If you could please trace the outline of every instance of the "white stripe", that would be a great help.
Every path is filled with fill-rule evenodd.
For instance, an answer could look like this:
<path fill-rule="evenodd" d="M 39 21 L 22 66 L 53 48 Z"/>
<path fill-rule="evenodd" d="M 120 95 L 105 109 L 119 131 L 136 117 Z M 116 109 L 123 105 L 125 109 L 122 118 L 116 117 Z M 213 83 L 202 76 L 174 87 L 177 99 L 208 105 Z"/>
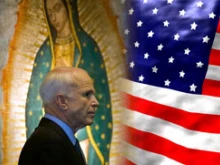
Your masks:
<path fill-rule="evenodd" d="M 216 74 L 216 73 L 220 73 L 220 68 L 216 66 L 210 65 L 209 66 L 207 72 L 206 78 L 209 79 L 216 80 L 220 80 L 220 74 Z M 214 41 L 212 47 L 212 49 L 220 50 L 220 34 L 218 33 L 216 33 L 215 36 Z"/>
<path fill-rule="evenodd" d="M 164 156 L 165 155 L 161 155 L 138 148 L 125 142 L 123 142 L 122 141 L 120 149 L 121 147 L 123 150 L 123 155 L 129 160 L 134 163 L 138 165 L 184 165 L 182 164 Z"/>
<path fill-rule="evenodd" d="M 122 79 L 121 91 L 125 92 L 134 96 L 138 97 L 154 102 L 179 109 L 181 109 L 190 112 L 209 114 L 213 114 L 220 115 L 220 98 L 208 96 L 191 94 L 181 92 L 173 90 L 160 87 L 157 87 L 144 84 L 131 81 L 130 80 Z"/>
<path fill-rule="evenodd" d="M 145 132 L 149 132 L 152 133 L 169 140 L 175 143 L 188 148 L 202 150 L 218 152 L 220 152 L 220 145 L 219 141 L 220 137 L 220 134 L 208 133 L 201 132 L 189 130 L 184 128 L 180 126 L 166 121 L 161 119 L 150 116 L 134 111 L 129 110 L 124 108 L 123 112 L 123 116 L 122 123 L 128 126 Z"/>
<path fill-rule="evenodd" d="M 206 79 L 208 79 L 220 81 L 220 73 L 219 75 L 220 71 L 220 67 L 212 65 L 209 65 L 206 76 Z"/>
<path fill-rule="evenodd" d="M 218 49 L 216 50 L 220 49 L 220 34 L 218 33 L 216 33 L 212 47 L 214 49 Z"/>

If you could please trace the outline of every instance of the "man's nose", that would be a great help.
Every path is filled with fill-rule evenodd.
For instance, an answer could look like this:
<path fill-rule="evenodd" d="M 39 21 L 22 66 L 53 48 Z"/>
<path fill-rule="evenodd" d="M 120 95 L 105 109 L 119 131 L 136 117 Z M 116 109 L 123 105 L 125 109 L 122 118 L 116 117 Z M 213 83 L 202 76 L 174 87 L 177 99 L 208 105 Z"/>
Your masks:
<path fill-rule="evenodd" d="M 97 107 L 99 106 L 99 103 L 96 97 L 94 96 L 93 95 L 92 106 Z"/>

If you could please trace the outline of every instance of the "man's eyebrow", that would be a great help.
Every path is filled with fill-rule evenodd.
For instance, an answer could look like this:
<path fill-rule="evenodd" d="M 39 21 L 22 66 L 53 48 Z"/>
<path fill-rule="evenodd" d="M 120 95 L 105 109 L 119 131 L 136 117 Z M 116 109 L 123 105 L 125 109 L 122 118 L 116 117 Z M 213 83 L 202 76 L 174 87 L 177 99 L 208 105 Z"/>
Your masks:
<path fill-rule="evenodd" d="M 91 93 L 96 93 L 95 89 L 90 89 L 89 91 L 93 92 Z"/>
<path fill-rule="evenodd" d="M 97 92 L 93 89 L 87 89 L 83 92 L 85 93 L 90 92 L 95 94 Z"/>

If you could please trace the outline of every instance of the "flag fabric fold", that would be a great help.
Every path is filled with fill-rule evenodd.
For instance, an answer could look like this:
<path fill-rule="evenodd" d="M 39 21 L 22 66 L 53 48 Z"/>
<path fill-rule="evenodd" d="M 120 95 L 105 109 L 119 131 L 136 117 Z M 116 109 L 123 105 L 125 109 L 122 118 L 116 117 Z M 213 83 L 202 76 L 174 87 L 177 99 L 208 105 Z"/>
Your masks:
<path fill-rule="evenodd" d="M 132 0 L 124 2 L 126 15 L 125 18 L 127 24 L 124 30 L 124 35 L 127 51 L 128 77 L 123 82 L 122 93 L 125 101 L 124 106 L 122 122 L 129 136 L 123 137 L 124 155 L 124 159 L 128 164 L 155 165 L 161 164 L 166 165 L 177 165 L 181 164 L 194 165 L 208 164 L 212 165 L 219 164 L 220 160 L 220 147 L 219 143 L 220 135 L 220 71 L 220 46 L 219 13 L 220 1 L 216 0 L 209 1 L 189 0 L 191 1 L 173 0 Z"/>

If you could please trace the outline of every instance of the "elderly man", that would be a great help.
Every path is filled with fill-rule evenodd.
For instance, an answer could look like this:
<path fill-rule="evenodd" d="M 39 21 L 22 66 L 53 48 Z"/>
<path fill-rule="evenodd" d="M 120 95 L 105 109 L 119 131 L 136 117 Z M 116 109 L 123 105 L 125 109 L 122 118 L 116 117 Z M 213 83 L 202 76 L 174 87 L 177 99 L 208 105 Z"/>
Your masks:
<path fill-rule="evenodd" d="M 41 120 L 38 126 L 23 147 L 19 160 L 19 165 L 84 165 L 86 164 L 84 156 L 77 140 L 74 135 L 79 129 L 92 124 L 95 115 L 98 102 L 95 96 L 95 91 L 92 80 L 86 71 L 78 68 L 66 67 L 61 68 L 57 68 L 50 72 L 48 74 L 41 85 L 40 90 L 40 94 L 42 99 L 45 112 L 45 116 Z"/>

